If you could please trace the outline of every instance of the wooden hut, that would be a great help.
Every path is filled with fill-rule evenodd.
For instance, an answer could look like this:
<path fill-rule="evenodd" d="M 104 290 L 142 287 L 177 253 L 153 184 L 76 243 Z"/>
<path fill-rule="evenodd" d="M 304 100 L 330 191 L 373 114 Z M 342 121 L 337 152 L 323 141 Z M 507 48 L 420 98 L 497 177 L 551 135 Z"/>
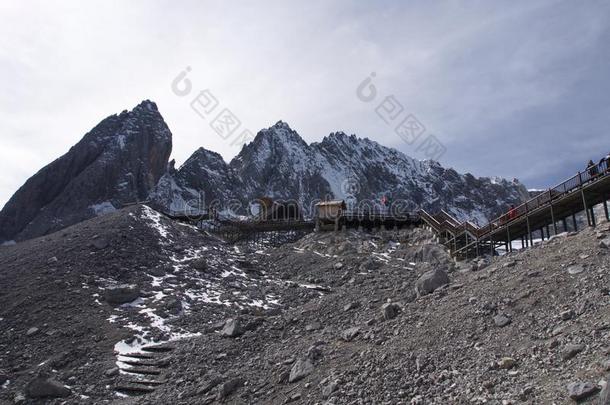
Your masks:
<path fill-rule="evenodd" d="M 343 214 L 346 209 L 346 204 L 344 200 L 330 200 L 328 201 L 323 201 L 316 204 L 316 229 L 320 229 L 324 226 L 330 224 L 334 225 L 335 230 L 339 230 L 339 224 Z"/>

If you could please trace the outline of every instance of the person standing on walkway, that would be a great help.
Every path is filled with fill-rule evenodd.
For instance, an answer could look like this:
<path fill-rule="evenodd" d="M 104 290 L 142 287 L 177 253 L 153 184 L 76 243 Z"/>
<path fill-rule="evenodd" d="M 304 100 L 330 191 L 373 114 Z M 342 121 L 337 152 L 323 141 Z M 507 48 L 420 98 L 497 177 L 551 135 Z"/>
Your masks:
<path fill-rule="evenodd" d="M 600 173 L 602 173 L 610 169 L 610 153 L 607 154 L 607 155 L 600 160 L 599 165 L 598 164 Z"/>
<path fill-rule="evenodd" d="M 517 211 L 514 205 L 511 205 L 508 214 L 509 222 L 517 217 Z"/>
<path fill-rule="evenodd" d="M 588 161 L 587 168 L 588 172 L 591 178 L 594 178 L 598 173 L 598 169 L 596 164 L 591 160 Z"/>

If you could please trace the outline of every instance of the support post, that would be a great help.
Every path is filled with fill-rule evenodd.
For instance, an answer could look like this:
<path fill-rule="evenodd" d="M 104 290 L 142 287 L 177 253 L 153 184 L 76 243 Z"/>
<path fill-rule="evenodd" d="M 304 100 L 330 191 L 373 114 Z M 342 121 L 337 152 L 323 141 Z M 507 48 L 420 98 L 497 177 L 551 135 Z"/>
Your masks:
<path fill-rule="evenodd" d="M 590 215 L 587 204 L 582 183 L 582 176 L 580 172 L 578 173 L 579 177 L 579 183 L 582 201 L 583 201 L 583 208 L 587 216 L 588 225 L 591 226 L 591 220 Z"/>
<path fill-rule="evenodd" d="M 526 217 L 527 226 L 527 230 L 529 242 L 529 246 L 533 246 L 533 240 L 530 223 L 529 216 Z"/>
<path fill-rule="evenodd" d="M 568 232 L 568 227 L 566 218 L 563 218 L 562 220 L 564 231 L 564 232 Z"/>
<path fill-rule="evenodd" d="M 574 229 L 574 231 L 577 231 L 578 229 L 576 217 L 575 213 L 573 213 L 572 216 L 573 223 Z"/>
<path fill-rule="evenodd" d="M 604 198 L 603 205 L 606 218 L 606 221 L 609 222 L 610 222 L 610 218 L 606 196 L 604 196 Z"/>
<path fill-rule="evenodd" d="M 549 192 L 549 199 L 550 203 L 551 219 L 552 219 L 554 235 L 555 235 L 559 232 L 557 232 L 557 227 L 555 218 L 553 205 L 552 200 L 552 193 L 550 189 Z M 547 234 L 548 232 L 548 226 L 547 228 Z"/>
<path fill-rule="evenodd" d="M 507 253 L 510 252 L 512 252 L 512 244 L 510 232 L 510 228 L 507 224 L 506 228 L 507 230 Z"/>
<path fill-rule="evenodd" d="M 596 222 L 594 210 L 594 206 L 593 206 L 591 207 L 590 208 L 591 222 L 591 226 L 594 227 L 596 226 Z"/>

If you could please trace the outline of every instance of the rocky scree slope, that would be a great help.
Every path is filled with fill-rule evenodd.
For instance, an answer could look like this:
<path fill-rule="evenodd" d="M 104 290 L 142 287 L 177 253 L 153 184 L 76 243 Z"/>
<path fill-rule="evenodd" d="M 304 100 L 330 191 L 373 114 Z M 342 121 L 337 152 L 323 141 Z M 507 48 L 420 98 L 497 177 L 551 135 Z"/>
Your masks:
<path fill-rule="evenodd" d="M 176 223 L 145 206 L 135 206 L 85 221 L 50 235 L 25 241 L 16 245 L 0 247 L 0 396 L 0 403 L 43 403 L 98 404 L 117 398 L 116 385 L 134 376 L 127 371 L 133 368 L 121 354 L 149 344 L 172 341 L 203 332 L 213 320 L 226 318 L 237 311 L 261 315 L 277 306 L 285 283 L 268 277 L 255 259 L 248 260 L 238 250 L 189 226 Z M 52 399 L 65 394 L 67 398 Z"/>
<path fill-rule="evenodd" d="M 610 326 L 609 265 L 610 228 L 563 234 L 528 250 L 489 260 L 485 259 L 453 266 L 440 247 L 422 230 L 394 235 L 388 233 L 366 237 L 354 233 L 313 235 L 293 245 L 257 254 L 269 267 L 269 272 L 293 281 L 296 288 L 285 290 L 282 311 L 261 316 L 257 327 L 234 334 L 222 333 L 223 322 L 214 330 L 180 343 L 174 355 L 178 362 L 170 372 L 170 378 L 177 382 L 133 403 L 165 403 L 175 398 L 186 404 L 229 403 L 294 404 L 554 404 L 597 403 L 610 371 Z M 440 283 L 431 294 L 417 294 L 414 286 L 439 268 L 447 271 L 450 284 Z M 285 299 L 300 296 L 299 284 L 308 286 L 319 294 L 303 303 Z M 230 322 L 243 317 L 237 311 Z"/>
<path fill-rule="evenodd" d="M 0 241 L 22 240 L 50 233 L 102 213 L 111 211 L 125 203 L 144 201 L 166 171 L 172 145 L 172 135 L 154 103 L 146 100 L 130 111 L 124 111 L 120 114 L 109 116 L 98 124 L 64 155 L 42 169 L 28 180 L 11 198 L 0 213 Z"/>

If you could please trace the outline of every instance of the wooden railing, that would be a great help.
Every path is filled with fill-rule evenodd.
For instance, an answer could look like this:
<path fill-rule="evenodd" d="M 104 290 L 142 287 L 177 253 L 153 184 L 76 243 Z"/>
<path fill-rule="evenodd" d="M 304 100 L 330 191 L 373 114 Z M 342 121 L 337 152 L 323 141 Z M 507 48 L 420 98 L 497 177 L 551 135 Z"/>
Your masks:
<path fill-rule="evenodd" d="M 460 223 L 442 209 L 438 214 L 432 215 L 423 210 L 419 212 L 422 219 L 438 232 L 448 231 L 456 235 L 462 232 L 467 231 L 471 233 L 478 238 L 484 237 L 500 227 L 519 219 L 537 209 L 548 205 L 554 201 L 578 190 L 590 183 L 596 181 L 610 173 L 610 159 L 606 158 L 600 162 L 590 167 L 584 172 L 580 172 L 566 180 L 528 200 L 511 210 L 512 214 L 507 213 L 491 221 L 485 226 L 479 227 L 468 221 Z"/>
<path fill-rule="evenodd" d="M 492 232 L 499 227 L 523 217 L 529 213 L 541 207 L 546 206 L 555 200 L 564 197 L 564 196 L 579 190 L 584 186 L 599 179 L 599 178 L 604 177 L 610 173 L 609 161 L 606 159 L 595 165 L 588 169 L 584 172 L 580 172 L 559 184 L 543 192 L 514 208 L 513 215 L 505 214 L 491 221 L 486 225 L 479 229 L 478 237 L 484 236 Z"/>

